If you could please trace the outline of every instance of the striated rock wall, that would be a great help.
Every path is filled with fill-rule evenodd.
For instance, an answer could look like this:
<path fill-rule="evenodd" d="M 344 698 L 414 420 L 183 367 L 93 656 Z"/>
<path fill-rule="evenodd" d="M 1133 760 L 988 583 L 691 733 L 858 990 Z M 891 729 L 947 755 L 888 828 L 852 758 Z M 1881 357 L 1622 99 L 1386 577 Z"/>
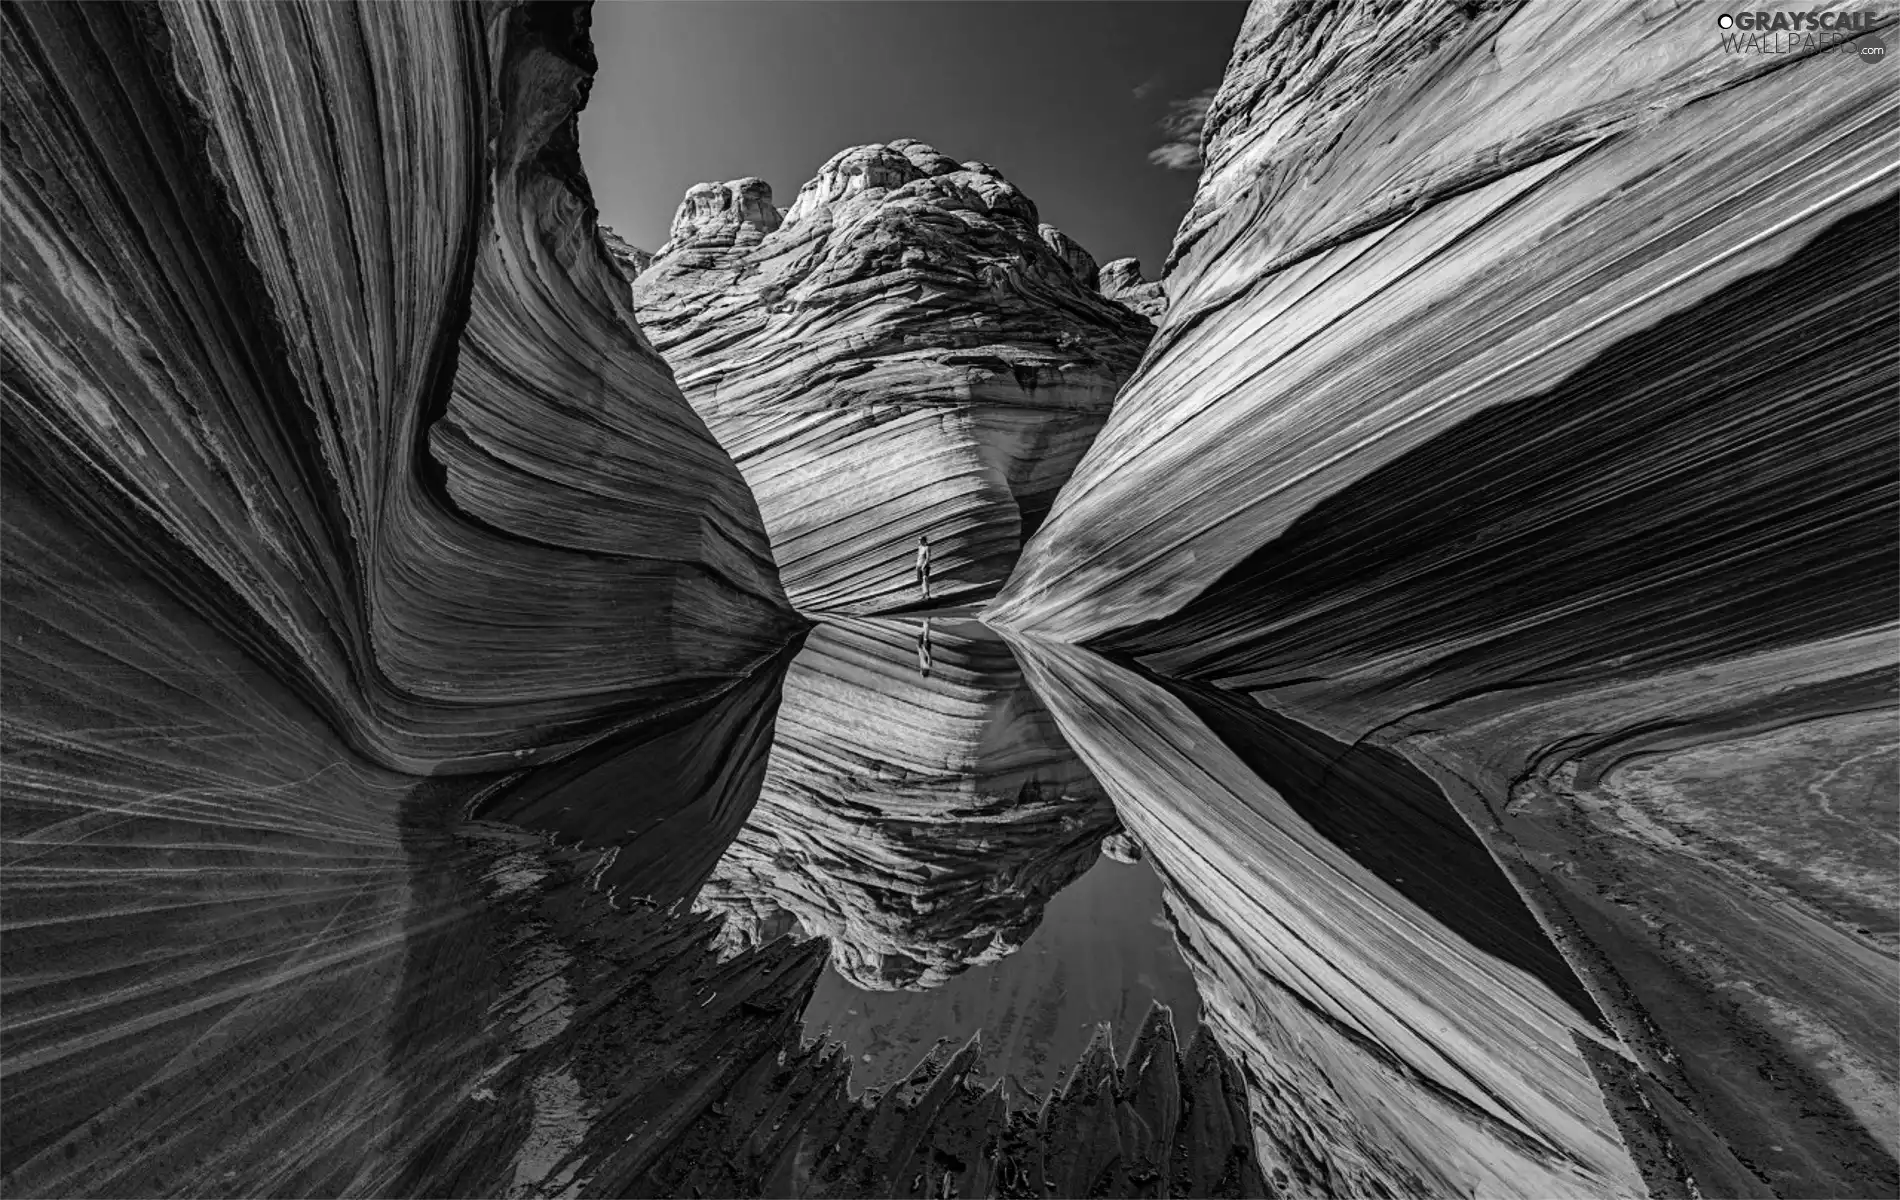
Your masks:
<path fill-rule="evenodd" d="M 1324 741 L 1308 742 L 1296 724 L 1271 727 L 1241 699 L 1196 699 L 1081 649 L 1026 638 L 1013 641 L 1030 678 L 1167 885 L 1179 945 L 1198 979 L 1206 1018 L 1246 1076 L 1259 1161 L 1277 1196 L 1440 1195 L 1611 1196 L 1642 1194 L 1644 1183 L 1599 1092 L 1590 1057 L 1614 1046 L 1597 1008 L 1477 839 L 1445 801 L 1396 763 L 1354 762 Z"/>
<path fill-rule="evenodd" d="M 1037 929 L 1047 900 L 1094 864 L 1102 838 L 1117 828 L 1113 808 L 1028 687 L 1005 644 L 976 622 L 931 622 L 928 676 L 920 671 L 921 622 L 855 620 L 823 624 L 813 631 L 786 680 L 784 701 L 758 805 L 706 885 L 702 906 L 727 914 L 733 941 L 756 945 L 792 927 L 829 938 L 839 973 L 862 989 L 929 988 L 967 968 L 1012 954 Z"/>
<path fill-rule="evenodd" d="M 4 186 L 9 307 L 4 325 L 7 449 L 20 485 L 56 499 L 71 521 L 126 552 L 313 703 L 368 757 L 408 771 L 475 771 L 591 736 L 616 708 L 673 702 L 735 679 L 772 654 L 794 629 L 746 486 L 633 325 L 623 286 L 601 247 L 574 145 L 575 110 L 593 67 L 581 7 L 394 7 L 186 6 L 106 9 L 24 6 L 8 11 L 6 33 L 24 63 L 6 82 L 7 119 L 20 155 Z"/>
<path fill-rule="evenodd" d="M 920 533 L 932 539 L 936 596 L 974 597 L 998 585 L 1091 439 L 1149 336 L 1147 321 L 1095 292 L 1094 260 L 1065 234 L 1039 222 L 1035 205 L 987 163 L 958 163 L 917 141 L 853 147 L 834 156 L 781 215 L 768 185 L 755 178 L 697 185 L 683 198 L 669 240 L 634 286 L 639 320 L 756 494 L 788 592 L 801 610 L 860 614 L 914 605 L 920 598 L 909 569 Z"/>
<path fill-rule="evenodd" d="M 1890 63 L 1841 50 L 1782 56 L 1725 52 L 1709 10 L 1523 5 L 1309 5 L 1261 3 L 1252 8 L 1207 126 L 1207 169 L 1166 273 L 1169 308 L 1146 359 L 986 619 L 1047 639 L 1081 643 L 1289 718 L 1344 747 L 1390 751 L 1432 780 L 1501 865 L 1614 1028 L 1666 1154 L 1644 1157 L 1652 1187 L 1762 1195 L 1882 1193 L 1900 1185 L 1896 899 L 1891 794 L 1896 776 L 1896 428 L 1895 96 Z"/>
<path fill-rule="evenodd" d="M 9 67 L 0 77 L 9 154 L 0 189 L 7 302 L 0 324 L 5 652 L 0 688 L 6 774 L 0 1048 L 6 1082 L 0 1189 L 18 1195 L 388 1194 L 446 1090 L 465 1098 L 478 1079 L 455 1055 L 483 1042 L 480 1006 L 440 964 L 487 898 L 449 893 L 434 839 L 452 806 L 500 794 L 518 819 L 597 846 L 653 819 L 652 795 L 621 795 L 620 824 L 566 825 L 601 759 L 673 768 L 667 782 L 707 793 L 664 800 L 737 827 L 752 800 L 783 647 L 797 633 L 745 484 L 632 324 L 624 285 L 604 254 L 574 149 L 574 114 L 594 65 L 578 5 L 11 5 L 0 17 Z M 728 777 L 678 761 L 679 721 L 731 752 Z M 690 892 L 692 863 L 676 861 L 662 888 Z"/>

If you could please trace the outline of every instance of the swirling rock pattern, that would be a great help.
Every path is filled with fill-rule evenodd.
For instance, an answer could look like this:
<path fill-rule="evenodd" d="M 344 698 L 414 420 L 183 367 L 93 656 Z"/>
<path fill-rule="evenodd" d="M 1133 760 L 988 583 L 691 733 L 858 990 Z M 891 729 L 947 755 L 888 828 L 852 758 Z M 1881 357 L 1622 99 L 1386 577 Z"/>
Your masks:
<path fill-rule="evenodd" d="M 921 621 L 858 620 L 824 624 L 814 630 L 790 672 L 760 803 L 704 889 L 702 906 L 726 913 L 737 944 L 756 944 L 794 927 L 828 938 L 839 974 L 863 989 L 929 988 L 970 966 L 996 960 L 1018 949 L 1039 924 L 1046 900 L 1093 865 L 1102 839 L 1116 828 L 1114 810 L 1031 692 L 1003 641 L 975 622 L 932 623 L 928 676 L 920 670 Z"/>
<path fill-rule="evenodd" d="M 693 402 L 743 471 L 760 505 L 788 592 L 801 610 L 860 614 L 903 607 L 920 599 L 909 573 L 919 534 L 932 539 L 936 594 L 971 597 L 995 588 L 1103 420 L 1117 388 L 1133 369 L 1151 329 L 1145 319 L 1095 292 L 1093 259 L 1067 236 L 1040 222 L 1034 204 L 989 164 L 955 161 L 917 141 L 842 150 L 779 212 L 768 185 L 756 178 L 695 185 L 680 206 L 668 241 L 635 284 L 638 317 Z"/>
<path fill-rule="evenodd" d="M 693 719 L 736 752 L 704 808 L 735 826 L 749 807 L 744 752 L 756 733 L 714 702 L 749 684 L 797 632 L 745 484 L 633 326 L 623 284 L 603 253 L 573 143 L 574 113 L 594 64 L 576 5 L 11 6 L 3 13 L 8 167 L 0 183 L 8 305 L 0 325 L 7 780 L 0 978 L 6 1108 L 0 1164 L 8 1194 L 385 1194 L 447 1089 L 473 1085 L 432 1049 L 480 1041 L 480 1020 L 426 962 L 483 901 L 444 895 L 433 844 L 442 816 L 508 782 L 522 818 L 568 841 L 627 830 L 564 827 L 548 789 L 508 778 L 599 746 L 665 758 L 666 721 Z"/>
<path fill-rule="evenodd" d="M 1780 57 L 1723 53 L 1712 21 L 1552 5 L 1256 5 L 1208 118 L 1206 172 L 1166 273 L 1170 306 L 1147 357 L 987 618 L 1043 640 L 1084 643 L 1167 676 L 1215 686 L 1363 755 L 1389 752 L 1429 778 L 1487 845 L 1619 1036 L 1620 1112 L 1650 1111 L 1665 1130 L 1624 1128 L 1652 1189 L 1762 1195 L 1876 1194 L 1900 1186 L 1895 934 L 1892 812 L 1868 802 L 1893 780 L 1896 548 L 1895 340 L 1895 94 L 1881 64 L 1835 52 Z"/>
<path fill-rule="evenodd" d="M 574 148 L 575 108 L 593 65 L 580 8 L 429 8 L 182 5 L 161 9 L 10 9 L 7 30 L 25 65 L 6 80 L 7 115 L 23 168 L 6 174 L 6 435 L 16 470 L 104 540 L 120 545 L 319 707 L 366 754 L 388 767 L 424 772 L 493 769 L 527 752 L 585 741 L 618 709 L 673 702 L 737 679 L 776 651 L 793 629 L 746 486 L 633 326 L 620 279 L 601 248 Z"/>

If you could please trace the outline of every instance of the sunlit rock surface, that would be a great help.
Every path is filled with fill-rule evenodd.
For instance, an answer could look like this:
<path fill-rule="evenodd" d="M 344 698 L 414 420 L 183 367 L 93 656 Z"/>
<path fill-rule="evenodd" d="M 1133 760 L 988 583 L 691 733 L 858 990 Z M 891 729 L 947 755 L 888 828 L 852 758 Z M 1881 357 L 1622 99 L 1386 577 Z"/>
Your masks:
<path fill-rule="evenodd" d="M 1145 280 L 1139 261 L 1134 258 L 1120 258 L 1103 265 L 1099 270 L 1099 290 L 1103 296 L 1134 310 L 1153 321 L 1160 321 L 1168 306 L 1166 293 L 1158 280 Z"/>
<path fill-rule="evenodd" d="M 1588 1058 L 1613 1042 L 1590 998 L 1483 847 L 1442 796 L 1408 783 L 1398 760 L 1364 779 L 1324 741 L 1310 747 L 1239 712 L 1209 721 L 1167 688 L 1081 649 L 1025 639 L 1016 643 L 1032 679 L 1166 882 L 1182 925 L 1181 947 L 1200 980 L 1206 1019 L 1245 1066 L 1261 1164 L 1278 1195 L 1640 1195 L 1643 1183 L 1607 1110 Z"/>
<path fill-rule="evenodd" d="M 1899 1188 L 1895 823 L 1896 393 L 1895 102 L 1891 64 L 1838 51 L 1783 57 L 1722 52 L 1712 14 L 1581 6 L 1257 5 L 1251 10 L 1206 131 L 1208 167 L 1166 276 L 1170 306 L 1147 357 L 987 619 L 1039 639 L 1084 644 L 1292 722 L 1343 748 L 1392 754 L 1431 780 L 1498 861 L 1613 1028 L 1650 1129 L 1628 1134 L 1650 1188 L 1687 1194 L 1880 1195 Z"/>
<path fill-rule="evenodd" d="M 422 1022 L 462 1040 L 451 979 L 423 966 L 424 945 L 467 907 L 437 898 L 428 833 L 448 801 L 474 803 L 505 779 L 594 746 L 630 752 L 773 666 L 795 629 L 744 483 L 633 327 L 623 288 L 601 249 L 573 142 L 574 112 L 594 64 L 577 7 L 190 4 L 147 7 L 16 5 L 5 10 L 4 322 L 4 752 L 4 1177 L 7 1194 L 385 1194 L 415 1122 L 432 1120 L 432 1088 L 473 1086 L 430 1057 Z M 748 741 L 742 719 L 712 736 L 742 775 Z M 713 803 L 721 812 L 750 805 L 737 778 Z M 622 827 L 547 830 L 612 840 Z"/>
<path fill-rule="evenodd" d="M 55 499 L 73 521 L 126 551 L 312 703 L 364 753 L 387 766 L 426 772 L 492 769 L 540 749 L 570 746 L 610 726 L 614 710 L 681 700 L 738 677 L 776 651 L 793 627 L 745 484 L 633 326 L 620 279 L 602 251 L 574 144 L 575 106 L 594 65 L 577 8 L 185 5 L 158 10 L 26 5 L 7 11 L 8 39 L 30 52 L 6 79 L 7 114 L 20 168 L 6 173 L 6 433 L 12 480 Z"/>
<path fill-rule="evenodd" d="M 703 906 L 725 913 L 738 944 L 756 944 L 793 929 L 830 939 L 835 966 L 847 980 L 867 989 L 930 988 L 968 967 L 1010 955 L 1036 929 L 1046 900 L 1093 865 L 1103 838 L 1117 827 L 1114 810 L 1025 682 L 1004 642 L 975 621 L 933 621 L 927 643 L 922 620 L 852 620 L 818 626 L 790 670 L 760 802 L 704 889 Z"/>
<path fill-rule="evenodd" d="M 867 613 L 909 606 L 921 599 L 910 570 L 919 534 L 932 539 L 936 596 L 975 596 L 998 586 L 1102 422 L 1117 388 L 1133 368 L 1152 328 L 1145 319 L 1096 293 L 1093 258 L 1061 232 L 1039 222 L 1035 205 L 988 164 L 956 161 L 915 140 L 851 148 L 833 156 L 781 214 L 765 181 L 754 178 L 695 185 L 681 203 L 668 241 L 634 286 L 639 320 L 756 494 L 788 592 L 801 610 Z"/>

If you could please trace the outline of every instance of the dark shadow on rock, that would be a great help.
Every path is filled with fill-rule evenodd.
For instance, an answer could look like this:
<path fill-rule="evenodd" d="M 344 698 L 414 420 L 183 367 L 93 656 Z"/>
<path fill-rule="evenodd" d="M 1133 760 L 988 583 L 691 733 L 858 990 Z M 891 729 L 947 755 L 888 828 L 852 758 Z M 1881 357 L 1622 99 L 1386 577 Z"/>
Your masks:
<path fill-rule="evenodd" d="M 804 640 L 802 634 L 759 670 L 721 692 L 659 716 L 636 718 L 632 729 L 600 739 L 569 758 L 536 769 L 500 787 L 480 804 L 474 815 L 546 833 L 598 855 L 593 884 L 662 906 L 691 900 L 753 810 L 765 775 L 784 679 Z"/>
<path fill-rule="evenodd" d="M 1097 648 L 1134 655 L 1168 675 L 1292 691 L 1304 706 L 1376 707 L 1379 713 L 1424 709 L 1475 692 L 1534 681 L 1620 678 L 1847 633 L 1889 618 L 1900 604 L 1894 512 L 1899 478 L 1891 398 L 1900 382 L 1896 356 L 1896 203 L 1892 198 L 1842 218 L 1775 267 L 1750 276 L 1612 347 L 1546 394 L 1485 411 L 1325 500 L 1173 616 L 1096 639 Z M 1375 681 L 1328 682 L 1374 659 L 1404 654 L 1406 665 Z"/>
<path fill-rule="evenodd" d="M 1309 726 L 1215 687 L 1152 677 L 1188 707 L 1221 741 L 1323 836 L 1473 946 L 1534 976 L 1591 1021 L 1605 1025 L 1598 1007 L 1481 841 L 1432 780 L 1396 753 L 1370 745 L 1342 743 Z"/>

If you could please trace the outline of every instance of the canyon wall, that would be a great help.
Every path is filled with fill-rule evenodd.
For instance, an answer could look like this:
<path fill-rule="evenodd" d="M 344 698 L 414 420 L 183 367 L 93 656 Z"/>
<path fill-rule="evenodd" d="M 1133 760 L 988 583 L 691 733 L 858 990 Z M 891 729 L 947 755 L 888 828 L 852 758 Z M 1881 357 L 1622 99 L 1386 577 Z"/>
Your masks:
<path fill-rule="evenodd" d="M 1892 35 L 1889 17 L 1834 47 L 1783 55 L 1725 51 L 1713 10 L 1691 6 L 1281 4 L 1252 6 L 1206 127 L 1206 169 L 1165 276 L 1169 308 L 1140 368 L 986 619 L 1032 642 L 1085 645 L 1118 663 L 1224 697 L 1350 753 L 1386 752 L 1429 781 L 1483 842 L 1607 1020 L 1670 1150 L 1644 1160 L 1651 1188 L 1762 1195 L 1878 1194 L 1900 1185 L 1896 828 L 1896 449 L 1896 95 L 1892 63 L 1859 52 Z"/>
<path fill-rule="evenodd" d="M 1135 365 L 1151 329 L 1146 319 L 1097 293 L 1093 258 L 1060 231 L 1040 223 L 1034 203 L 989 164 L 957 161 L 917 141 L 841 150 L 781 213 L 768 184 L 756 178 L 695 185 L 682 200 L 668 240 L 634 286 L 639 320 L 756 494 L 787 590 L 802 611 L 867 614 L 919 603 L 910 567 L 920 534 L 932 540 L 936 596 L 964 600 L 993 592 L 1105 418 L 1116 390 Z"/>
<path fill-rule="evenodd" d="M 490 797 L 563 842 L 621 837 L 663 809 L 570 826 L 590 762 L 641 761 L 651 791 L 620 804 L 688 804 L 669 787 L 698 787 L 731 833 L 755 799 L 770 705 L 801 622 L 790 613 L 746 485 L 633 324 L 625 286 L 602 248 L 575 148 L 575 113 L 593 69 L 583 5 L 39 5 L 5 10 L 4 320 L 0 320 L 5 656 L 0 690 L 7 769 L 0 1041 L 7 1091 L 1 1164 L 8 1194 L 308 1194 L 374 1191 L 430 1086 L 469 1086 L 424 1057 L 418 1019 L 458 1037 L 451 979 L 420 966 L 426 943 L 475 905 L 440 898 L 429 834 L 440 813 Z M 730 753 L 732 779 L 701 780 L 666 742 L 684 722 Z M 665 886 L 689 894 L 696 867 L 677 863 Z"/>

